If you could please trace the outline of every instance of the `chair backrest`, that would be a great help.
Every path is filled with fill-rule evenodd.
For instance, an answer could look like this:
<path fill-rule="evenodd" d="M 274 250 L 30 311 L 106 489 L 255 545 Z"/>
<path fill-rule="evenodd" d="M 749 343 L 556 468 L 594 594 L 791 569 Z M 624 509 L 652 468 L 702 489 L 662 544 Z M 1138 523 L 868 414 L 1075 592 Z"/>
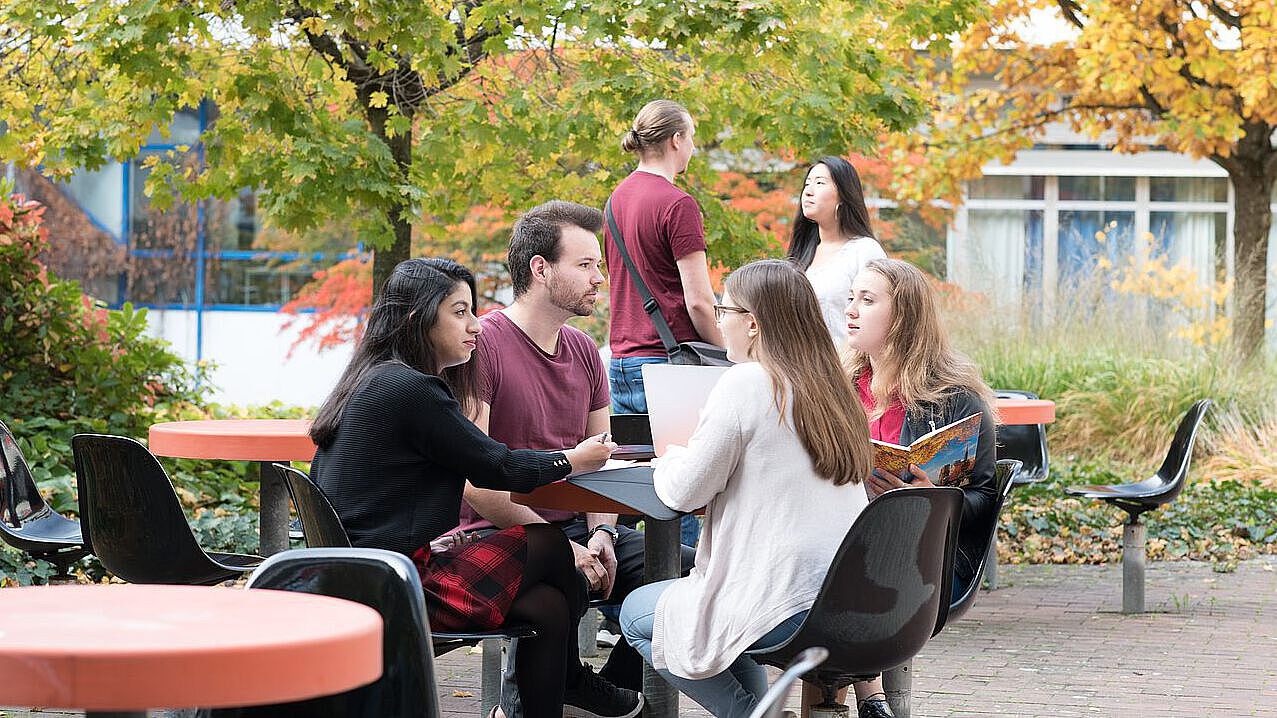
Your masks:
<path fill-rule="evenodd" d="M 829 655 L 828 650 L 822 647 L 813 647 L 802 650 L 771 686 L 752 712 L 749 718 L 781 718 L 784 712 L 784 706 L 794 684 L 804 675 L 821 664 Z"/>
<path fill-rule="evenodd" d="M 962 587 L 961 593 L 953 597 L 945 623 L 938 625 L 935 630 L 937 634 L 946 624 L 960 619 L 974 603 L 978 594 L 982 576 L 987 562 L 988 550 L 994 539 L 1001 513 L 1006 503 L 1006 499 L 1014 483 L 1016 475 L 1020 469 L 1020 461 L 1000 458 L 995 465 L 995 485 L 997 489 L 997 498 L 991 519 L 985 526 L 969 527 L 969 530 L 979 530 L 987 533 L 974 576 L 968 584 Z"/>
<path fill-rule="evenodd" d="M 1179 424 L 1165 459 L 1155 476 L 1167 487 L 1159 498 L 1165 503 L 1174 500 L 1182 490 L 1188 474 L 1193 448 L 1198 431 L 1208 409 L 1213 401 L 1209 399 L 1202 399 L 1192 405 Z"/>
<path fill-rule="evenodd" d="M 71 438 L 83 537 L 109 572 L 128 582 L 166 584 L 210 584 L 226 578 L 226 570 L 213 563 L 198 544 L 167 475 L 157 459 L 139 442 L 126 437 L 92 434 L 78 434 Z"/>
<path fill-rule="evenodd" d="M 0 421 L 0 530 L 11 528 L 20 528 L 24 522 L 46 510 L 47 506 L 36 486 L 28 466 L 17 444 L 16 439 L 4 423 Z"/>
<path fill-rule="evenodd" d="M 847 684 L 849 678 L 870 676 L 906 663 L 924 646 L 938 623 L 943 623 L 949 607 L 957 529 L 961 515 L 963 496 L 961 489 L 950 487 L 897 489 L 881 495 L 864 509 L 844 538 L 827 573 L 821 589 L 805 620 L 790 640 L 755 657 L 771 665 L 786 665 L 804 648 L 823 645 L 831 651 L 828 659 L 815 673 L 822 682 Z"/>
<path fill-rule="evenodd" d="M 351 548 L 310 548 L 285 551 L 270 557 L 254 571 L 247 585 L 251 589 L 275 589 L 336 597 L 360 603 L 377 610 L 384 618 L 382 678 L 368 685 L 339 694 L 286 704 L 202 711 L 200 715 L 221 718 L 277 717 L 282 718 L 382 718 L 387 716 L 440 717 L 440 708 L 434 672 L 430 638 L 419 574 L 409 559 L 403 555 L 379 549 Z"/>
<path fill-rule="evenodd" d="M 1046 480 L 1049 475 L 1049 459 L 1046 438 L 1046 427 L 1040 423 L 1029 425 L 1000 425 L 996 427 L 996 454 L 999 459 L 1016 459 L 1024 464 L 1015 481 L 1016 485 L 1035 483 Z M 1038 395 L 1031 392 L 1015 390 L 996 390 L 995 395 L 999 398 L 1026 399 L 1039 399 Z"/>
<path fill-rule="evenodd" d="M 610 430 L 613 441 L 619 444 L 652 444 L 652 432 L 648 414 L 611 414 L 610 419 Z"/>
<path fill-rule="evenodd" d="M 276 463 L 271 465 L 271 469 L 279 473 L 284 480 L 302 523 L 304 536 L 307 546 L 312 548 L 325 547 L 350 547 L 351 543 L 337 514 L 320 487 L 311 480 L 305 473 L 290 466 Z"/>

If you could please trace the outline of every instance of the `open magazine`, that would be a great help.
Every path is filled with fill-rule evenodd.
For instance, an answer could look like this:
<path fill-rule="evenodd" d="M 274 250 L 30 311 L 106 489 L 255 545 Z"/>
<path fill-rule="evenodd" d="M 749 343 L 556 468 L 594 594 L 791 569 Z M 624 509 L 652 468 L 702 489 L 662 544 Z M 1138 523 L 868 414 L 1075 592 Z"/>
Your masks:
<path fill-rule="evenodd" d="M 909 480 L 908 464 L 915 464 L 925 471 L 936 485 L 962 487 L 970 483 L 973 479 L 982 414 L 978 412 L 933 431 L 917 439 L 908 447 L 872 439 L 874 450 L 874 467 Z"/>

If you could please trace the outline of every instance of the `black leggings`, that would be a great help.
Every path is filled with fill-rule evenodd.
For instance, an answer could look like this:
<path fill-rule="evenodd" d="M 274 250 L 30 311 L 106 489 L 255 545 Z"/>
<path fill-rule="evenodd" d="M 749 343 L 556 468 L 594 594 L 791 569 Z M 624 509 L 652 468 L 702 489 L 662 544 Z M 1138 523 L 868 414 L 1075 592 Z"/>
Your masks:
<path fill-rule="evenodd" d="M 576 684 L 582 667 L 579 656 L 577 625 L 588 605 L 587 587 L 575 567 L 574 554 L 565 535 L 558 527 L 547 524 L 525 525 L 528 552 L 520 589 L 507 614 L 507 622 L 531 625 L 537 632 L 536 638 L 520 639 L 516 654 L 515 677 L 524 716 L 528 718 L 562 718 L 564 686 Z M 513 713 L 513 707 L 502 705 L 507 714 Z"/>

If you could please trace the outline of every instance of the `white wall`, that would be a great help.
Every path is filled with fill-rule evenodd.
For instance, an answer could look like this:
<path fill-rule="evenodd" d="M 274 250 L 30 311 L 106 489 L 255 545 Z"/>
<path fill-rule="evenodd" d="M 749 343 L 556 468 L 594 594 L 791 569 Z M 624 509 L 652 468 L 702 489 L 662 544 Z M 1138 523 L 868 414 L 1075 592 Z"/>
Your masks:
<path fill-rule="evenodd" d="M 292 316 L 271 312 L 231 311 L 205 311 L 203 319 L 202 357 L 218 365 L 210 379 L 215 388 L 208 398 L 219 403 L 246 405 L 266 404 L 276 400 L 292 405 L 318 406 L 328 394 L 350 357 L 351 347 L 342 346 L 319 353 L 311 344 L 301 345 L 294 350 L 291 357 L 286 356 L 298 333 L 298 326 L 281 332 L 282 325 Z M 193 363 L 196 359 L 197 320 L 195 311 L 150 309 L 148 315 L 151 335 L 170 341 L 178 353 Z"/>

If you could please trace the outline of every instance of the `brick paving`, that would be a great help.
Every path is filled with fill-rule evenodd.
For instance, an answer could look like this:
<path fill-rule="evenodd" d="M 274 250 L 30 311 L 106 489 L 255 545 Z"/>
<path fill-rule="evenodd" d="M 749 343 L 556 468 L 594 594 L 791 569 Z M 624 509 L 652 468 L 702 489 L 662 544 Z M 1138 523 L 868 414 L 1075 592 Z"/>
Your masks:
<path fill-rule="evenodd" d="M 1121 615 L 1121 566 L 1003 566 L 998 591 L 983 593 L 967 615 L 929 643 L 915 662 L 913 714 L 919 718 L 1005 716 L 1065 718 L 1087 716 L 1277 716 L 1277 556 L 1243 561 L 1234 573 L 1215 573 L 1209 563 L 1163 562 L 1149 564 L 1146 593 L 1149 613 L 1132 616 Z M 478 718 L 479 656 L 463 649 L 438 659 L 437 676 L 446 718 Z M 68 715 L 64 712 L 0 710 L 0 717 Z M 684 698 L 681 715 L 704 716 L 706 712 Z"/>

